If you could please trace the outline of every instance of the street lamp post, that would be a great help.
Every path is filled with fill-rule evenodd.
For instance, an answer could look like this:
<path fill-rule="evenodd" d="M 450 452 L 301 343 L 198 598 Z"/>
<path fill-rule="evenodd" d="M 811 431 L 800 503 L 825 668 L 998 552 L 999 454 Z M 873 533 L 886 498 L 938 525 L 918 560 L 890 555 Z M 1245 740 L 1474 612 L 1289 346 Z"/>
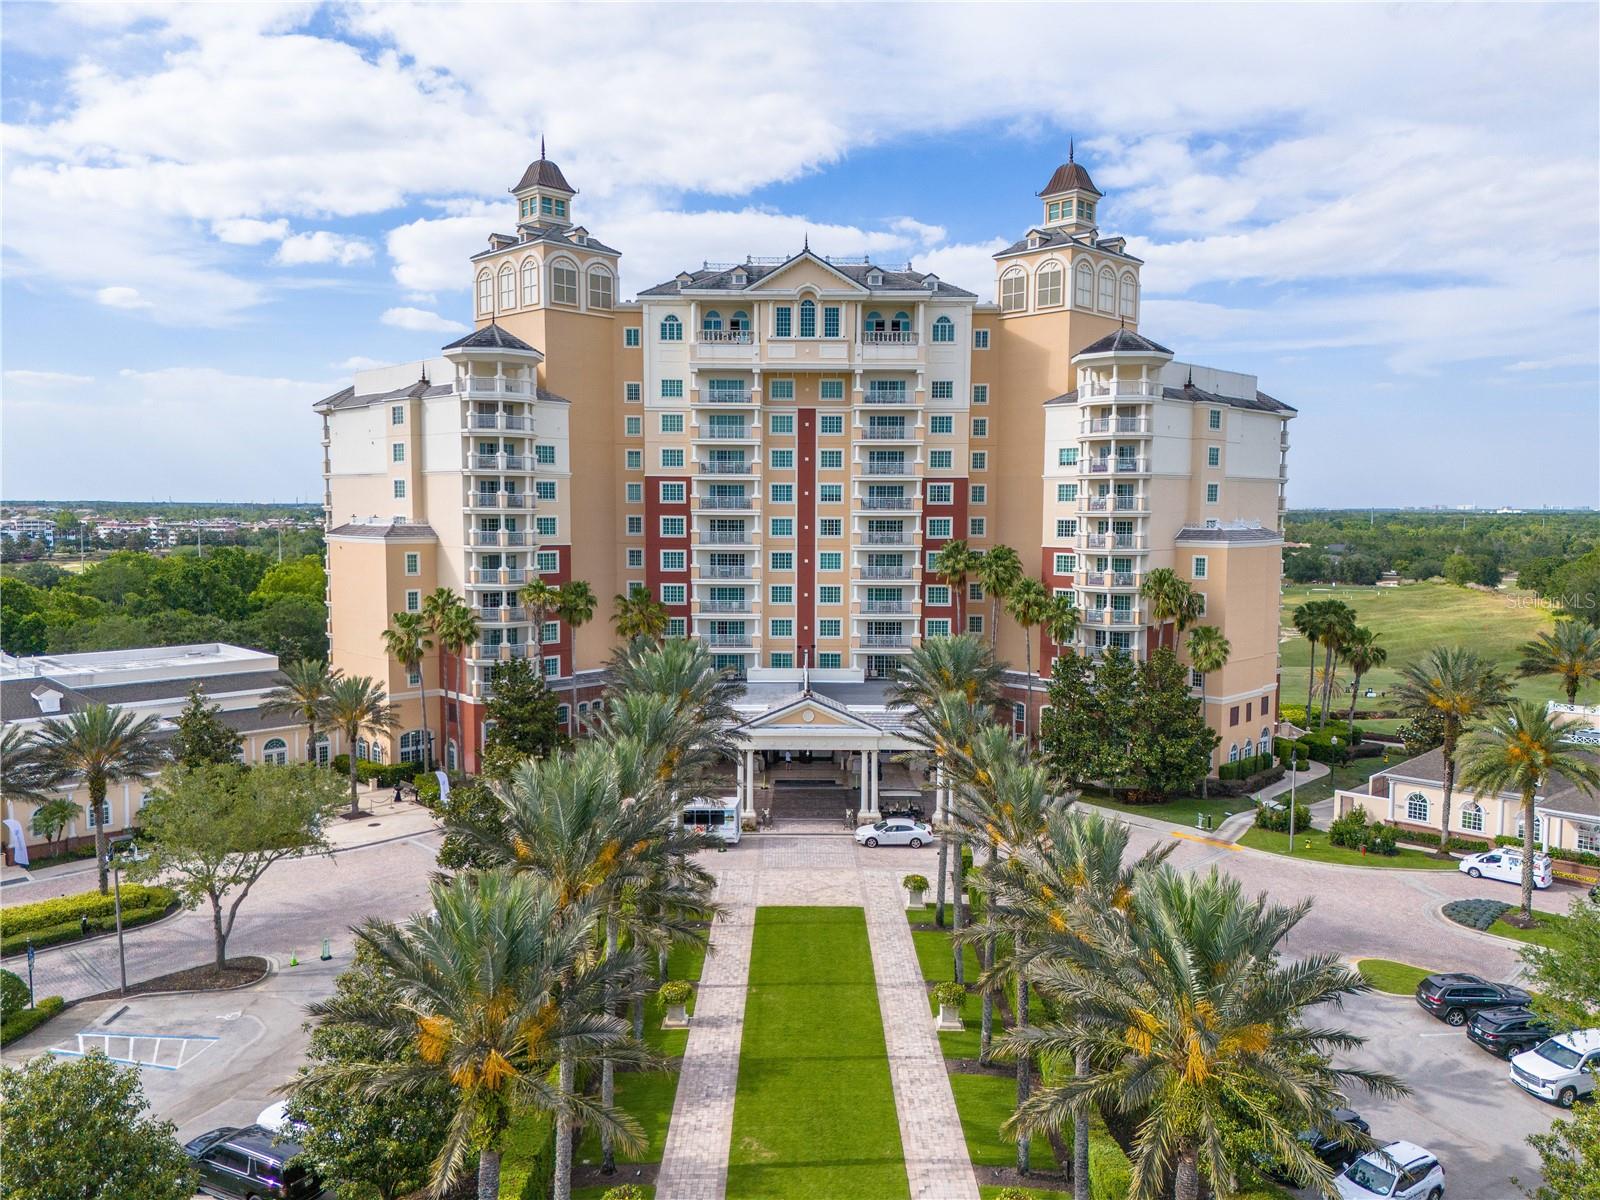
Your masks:
<path fill-rule="evenodd" d="M 112 842 L 108 849 L 108 857 L 112 872 L 114 884 L 114 902 L 115 924 L 118 947 L 120 979 L 119 994 L 125 994 L 127 985 L 126 972 L 125 947 L 123 935 L 120 883 L 121 849 L 126 848 L 131 851 L 129 856 L 132 861 L 140 861 L 143 856 L 139 855 L 135 844 L 131 838 L 121 838 Z"/>

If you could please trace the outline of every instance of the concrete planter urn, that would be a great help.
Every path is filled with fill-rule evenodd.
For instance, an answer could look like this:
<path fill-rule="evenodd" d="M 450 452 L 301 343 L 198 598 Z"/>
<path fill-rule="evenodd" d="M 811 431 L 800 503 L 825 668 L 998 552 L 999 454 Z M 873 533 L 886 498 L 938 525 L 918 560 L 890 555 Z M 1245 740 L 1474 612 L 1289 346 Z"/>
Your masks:
<path fill-rule="evenodd" d="M 666 1010 L 662 1023 L 662 1028 L 686 1028 L 689 1024 L 689 1017 L 686 1012 L 686 1006 L 693 994 L 693 988 L 689 983 L 682 981 L 669 981 L 661 986 L 658 992 L 658 997 Z"/>
<path fill-rule="evenodd" d="M 926 877 L 919 874 L 909 874 L 902 879 L 902 885 L 908 893 L 908 908 L 921 908 L 925 902 L 925 895 L 930 885 Z"/>
<path fill-rule="evenodd" d="M 962 1031 L 965 1027 L 961 1013 L 968 993 L 962 985 L 952 982 L 946 982 L 938 985 L 933 992 L 933 998 L 938 1006 L 938 1014 L 935 1025 L 936 1031 Z"/>

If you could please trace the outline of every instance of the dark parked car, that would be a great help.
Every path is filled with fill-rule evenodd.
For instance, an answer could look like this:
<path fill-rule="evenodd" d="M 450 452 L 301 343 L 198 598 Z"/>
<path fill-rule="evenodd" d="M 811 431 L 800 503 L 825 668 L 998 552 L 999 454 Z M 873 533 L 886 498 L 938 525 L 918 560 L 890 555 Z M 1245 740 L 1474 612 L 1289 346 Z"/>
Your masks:
<path fill-rule="evenodd" d="M 1316 1157 L 1331 1167 L 1336 1174 L 1362 1154 L 1362 1148 L 1347 1145 L 1336 1138 L 1314 1130 L 1305 1130 L 1298 1134 L 1299 1140 L 1306 1145 Z M 1335 1108 L 1332 1114 L 1335 1120 L 1348 1124 L 1361 1133 L 1370 1133 L 1369 1124 L 1357 1113 L 1347 1108 Z M 1299 1185 L 1281 1162 L 1263 1167 L 1263 1173 L 1275 1181 L 1293 1186 Z"/>
<path fill-rule="evenodd" d="M 185 1149 L 199 1171 L 201 1192 L 227 1200 L 314 1200 L 325 1195 L 320 1178 L 308 1167 L 293 1161 L 302 1151 L 299 1145 L 258 1124 L 240 1128 L 226 1127 L 213 1130 L 187 1143 Z"/>
<path fill-rule="evenodd" d="M 1460 973 L 1445 973 L 1426 976 L 1419 984 L 1415 993 L 1417 1002 L 1425 1011 L 1455 1027 L 1463 1026 L 1476 1010 L 1527 1005 L 1532 997 L 1525 991 L 1507 984 L 1491 983 L 1475 975 Z"/>
<path fill-rule="evenodd" d="M 1519 1006 L 1481 1010 L 1473 1015 L 1467 1026 L 1467 1037 L 1500 1058 L 1507 1059 L 1537 1046 L 1555 1032 L 1549 1024 L 1525 1007 Z"/>

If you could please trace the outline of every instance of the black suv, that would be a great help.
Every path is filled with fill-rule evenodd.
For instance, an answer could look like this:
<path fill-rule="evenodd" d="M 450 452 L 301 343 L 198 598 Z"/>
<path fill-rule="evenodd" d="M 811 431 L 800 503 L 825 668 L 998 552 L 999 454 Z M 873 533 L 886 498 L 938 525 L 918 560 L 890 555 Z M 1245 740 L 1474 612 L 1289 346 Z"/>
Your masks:
<path fill-rule="evenodd" d="M 1509 1059 L 1520 1053 L 1534 1048 L 1556 1032 L 1549 1024 L 1524 1006 L 1483 1009 L 1473 1015 L 1467 1027 L 1467 1036 L 1477 1044 L 1503 1059 Z"/>
<path fill-rule="evenodd" d="M 1525 990 L 1508 985 L 1488 982 L 1478 976 L 1461 973 L 1445 973 L 1426 976 L 1418 985 L 1415 995 L 1419 1006 L 1432 1015 L 1455 1027 L 1464 1025 L 1473 1012 L 1485 1009 L 1527 1005 L 1532 998 Z"/>
<path fill-rule="evenodd" d="M 185 1150 L 199 1171 L 201 1192 L 228 1200 L 314 1200 L 325 1195 L 320 1179 L 311 1168 L 293 1161 L 301 1152 L 301 1147 L 261 1125 L 217 1128 L 186 1143 Z"/>
<path fill-rule="evenodd" d="M 1304 1130 L 1297 1135 L 1299 1140 L 1306 1145 L 1313 1155 L 1329 1166 L 1337 1174 L 1364 1152 L 1362 1147 L 1348 1145 L 1337 1138 L 1316 1130 Z M 1299 1185 L 1283 1162 L 1264 1156 L 1258 1159 L 1264 1174 L 1275 1181 L 1293 1186 Z M 1369 1134 L 1369 1124 L 1355 1111 L 1342 1107 L 1331 1110 L 1334 1121 L 1348 1125 L 1361 1134 Z"/>

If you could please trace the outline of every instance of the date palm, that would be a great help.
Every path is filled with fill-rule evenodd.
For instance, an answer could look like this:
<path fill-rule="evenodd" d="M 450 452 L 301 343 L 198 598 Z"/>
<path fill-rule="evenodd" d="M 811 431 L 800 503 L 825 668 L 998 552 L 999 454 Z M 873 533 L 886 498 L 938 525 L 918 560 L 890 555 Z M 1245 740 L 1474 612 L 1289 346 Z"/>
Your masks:
<path fill-rule="evenodd" d="M 1231 653 L 1231 644 L 1218 627 L 1200 625 L 1190 632 L 1187 642 L 1187 649 L 1191 667 L 1200 675 L 1201 705 L 1202 719 L 1206 716 L 1206 682 L 1209 675 L 1221 670 L 1226 664 Z M 1202 781 L 1202 797 L 1207 795 L 1209 769 Z"/>
<path fill-rule="evenodd" d="M 1517 673 L 1523 676 L 1554 675 L 1560 680 L 1569 705 L 1576 705 L 1578 690 L 1589 681 L 1600 680 L 1600 629 L 1571 619 L 1557 621 L 1554 630 L 1540 633 L 1535 639 L 1521 646 L 1522 657 Z"/>
<path fill-rule="evenodd" d="M 572 653 L 569 672 L 570 686 L 569 716 L 571 732 L 575 737 L 578 731 L 577 711 L 577 631 L 593 619 L 597 606 L 597 597 L 588 582 L 581 580 L 573 580 L 561 585 L 557 599 L 556 610 L 559 617 L 572 633 Z"/>
<path fill-rule="evenodd" d="M 935 575 L 951 589 L 955 610 L 954 630 L 957 634 L 966 632 L 965 612 L 967 583 L 980 561 L 980 556 L 973 552 L 968 543 L 963 539 L 955 539 L 945 543 L 937 552 Z"/>
<path fill-rule="evenodd" d="M 497 1200 L 501 1159 L 512 1118 L 519 1111 L 551 1112 L 570 1129 L 576 1123 L 597 1126 L 632 1149 L 644 1144 L 636 1121 L 551 1080 L 552 1073 L 602 1056 L 643 1064 L 648 1060 L 618 1019 L 603 1011 L 601 1000 L 609 986 L 629 980 L 637 964 L 630 952 L 597 960 L 592 951 L 593 905 L 561 905 L 551 881 L 492 869 L 432 883 L 432 911 L 400 925 L 370 919 L 356 931 L 402 999 L 399 1004 L 375 1004 L 352 992 L 310 1004 L 309 1013 L 323 1027 L 380 1034 L 388 1044 L 413 1044 L 417 1053 L 406 1060 L 315 1065 L 304 1076 L 309 1084 L 408 1094 L 440 1078 L 448 1081 L 456 1104 L 448 1134 L 433 1167 L 430 1194 L 443 1197 L 476 1160 L 477 1200 Z"/>
<path fill-rule="evenodd" d="M 1315 691 L 1317 660 L 1317 648 L 1332 620 L 1328 601 L 1314 600 L 1305 602 L 1294 609 L 1291 620 L 1295 629 L 1308 643 L 1310 650 L 1305 728 L 1310 729 Z"/>
<path fill-rule="evenodd" d="M 1238 881 L 1217 872 L 1198 877 L 1163 867 L 1136 877 L 1125 910 L 1114 906 L 1089 914 L 1081 936 L 1060 937 L 1033 966 L 1039 988 L 1059 1003 L 1061 1018 L 1038 1027 L 1018 1027 L 1005 1040 L 1003 1052 L 1087 1061 L 1087 1073 L 1040 1088 L 1003 1127 L 1016 1134 L 1059 1128 L 1090 1104 L 1140 1116 L 1131 1156 L 1130 1200 L 1154 1200 L 1170 1191 L 1175 1200 L 1198 1200 L 1203 1174 L 1221 1196 L 1234 1192 L 1236 1184 L 1224 1130 L 1243 1121 L 1294 1174 L 1325 1193 L 1332 1191 L 1333 1173 L 1297 1135 L 1310 1127 L 1365 1146 L 1358 1132 L 1333 1117 L 1347 1087 L 1358 1084 L 1385 1098 L 1407 1094 L 1402 1082 L 1383 1073 L 1332 1067 L 1328 1055 L 1359 1049 L 1365 1040 L 1345 1030 L 1302 1024 L 1306 1011 L 1366 992 L 1371 986 L 1333 954 L 1315 954 L 1291 961 L 1280 956 L 1279 945 L 1310 910 L 1310 901 L 1279 907 L 1265 896 L 1247 900 Z"/>
<path fill-rule="evenodd" d="M 281 668 L 283 682 L 264 696 L 261 703 L 261 710 L 267 714 L 298 716 L 307 726 L 306 758 L 308 763 L 316 763 L 317 729 L 325 721 L 326 703 L 332 686 L 340 672 L 330 670 L 326 662 L 312 659 L 298 659 Z"/>
<path fill-rule="evenodd" d="M 1319 728 L 1325 727 L 1337 673 L 1337 663 L 1345 649 L 1356 635 L 1356 614 L 1350 606 L 1340 601 L 1326 601 L 1325 618 L 1321 633 L 1324 656 L 1319 717 Z M 1309 723 L 1310 715 L 1308 710 L 1307 718 Z"/>
<path fill-rule="evenodd" d="M 1006 599 L 1006 610 L 1022 629 L 1025 643 L 1025 672 L 1027 701 L 1024 712 L 1023 737 L 1026 742 L 1029 736 L 1035 677 L 1032 667 L 1031 646 L 1032 631 L 1044 623 L 1051 613 L 1051 598 L 1041 582 L 1031 577 L 1024 577 L 1013 586 Z"/>
<path fill-rule="evenodd" d="M 521 589 L 520 598 L 528 610 L 532 624 L 534 651 L 533 656 L 542 676 L 543 642 L 543 625 L 560 601 L 560 588 L 541 579 L 535 579 Z"/>
<path fill-rule="evenodd" d="M 1042 634 L 1053 642 L 1059 651 L 1068 646 L 1076 635 L 1080 622 L 1080 615 L 1070 592 L 1050 596 L 1048 607 L 1041 625 Z M 1045 668 L 1041 656 L 1041 671 Z"/>
<path fill-rule="evenodd" d="M 1354 725 L 1356 704 L 1363 676 L 1387 663 L 1388 650 L 1377 643 L 1381 635 L 1369 627 L 1357 627 L 1349 640 L 1340 650 L 1341 656 L 1352 671 L 1351 699 L 1347 718 L 1350 725 Z"/>
<path fill-rule="evenodd" d="M 1555 723 L 1546 707 L 1533 701 L 1518 700 L 1491 716 L 1488 722 L 1467 734 L 1461 744 L 1461 783 L 1478 795 L 1519 794 L 1522 808 L 1523 840 L 1521 895 L 1523 924 L 1532 926 L 1535 805 L 1538 793 L 1558 777 L 1587 793 L 1600 786 L 1600 776 L 1593 753 L 1583 753 L 1567 729 Z"/>
<path fill-rule="evenodd" d="M 980 557 L 976 570 L 976 576 L 991 604 L 990 640 L 991 648 L 997 648 L 999 627 L 1004 605 L 1012 589 L 1024 574 L 1021 562 L 1015 550 L 1008 545 L 1001 544 L 991 548 Z"/>
<path fill-rule="evenodd" d="M 89 792 L 98 871 L 98 886 L 102 896 L 108 892 L 108 866 L 106 850 L 106 796 L 109 784 L 145 777 L 160 769 L 167 757 L 155 738 L 159 720 L 152 716 L 140 717 L 121 708 L 96 703 L 66 716 L 45 721 L 35 734 L 36 766 L 44 778 L 86 786 Z"/>
<path fill-rule="evenodd" d="M 386 653 L 400 662 L 409 675 L 415 675 L 422 680 L 419 703 L 424 740 L 424 771 L 432 768 L 432 740 L 427 721 L 425 679 L 422 674 L 423 659 L 433 647 L 428 619 L 420 613 L 398 612 L 392 615 L 390 628 L 384 630 L 383 637 Z"/>
<path fill-rule="evenodd" d="M 329 724 L 343 733 L 348 762 L 351 815 L 358 814 L 356 743 L 364 730 L 379 733 L 392 733 L 398 723 L 383 687 L 370 678 L 363 676 L 341 676 L 331 686 L 324 716 Z"/>
<path fill-rule="evenodd" d="M 16 725 L 5 725 L 0 733 L 0 796 L 9 801 L 41 803 L 46 800 L 51 783 L 44 770 L 33 735 Z"/>
<path fill-rule="evenodd" d="M 1158 645 L 1166 646 L 1166 626 L 1192 614 L 1195 601 L 1191 598 L 1196 595 L 1188 581 L 1181 578 L 1173 569 L 1162 567 L 1149 571 L 1140 584 L 1139 593 L 1148 606 L 1150 618 L 1158 627 Z"/>
<path fill-rule="evenodd" d="M 641 638 L 660 641 L 666 635 L 670 619 L 667 609 L 642 585 L 633 587 L 627 595 L 619 594 L 614 596 L 613 624 L 618 637 L 626 642 Z"/>
<path fill-rule="evenodd" d="M 450 739 L 447 699 L 450 690 L 463 691 L 461 656 L 467 647 L 476 643 L 480 634 L 478 619 L 474 611 L 460 595 L 445 587 L 440 587 L 423 600 L 423 612 L 429 623 L 441 661 L 440 725 L 442 738 L 448 743 Z M 452 666 L 450 683 L 446 683 L 444 667 L 448 663 Z M 448 756 L 438 756 L 446 761 Z"/>
<path fill-rule="evenodd" d="M 1440 646 L 1402 669 L 1396 691 L 1403 707 L 1414 713 L 1431 713 L 1440 721 L 1442 763 L 1442 818 L 1439 857 L 1448 856 L 1450 818 L 1457 765 L 1456 758 L 1457 747 L 1466 726 L 1504 704 L 1509 697 L 1509 683 L 1497 670 L 1475 652 L 1464 648 Z"/>

